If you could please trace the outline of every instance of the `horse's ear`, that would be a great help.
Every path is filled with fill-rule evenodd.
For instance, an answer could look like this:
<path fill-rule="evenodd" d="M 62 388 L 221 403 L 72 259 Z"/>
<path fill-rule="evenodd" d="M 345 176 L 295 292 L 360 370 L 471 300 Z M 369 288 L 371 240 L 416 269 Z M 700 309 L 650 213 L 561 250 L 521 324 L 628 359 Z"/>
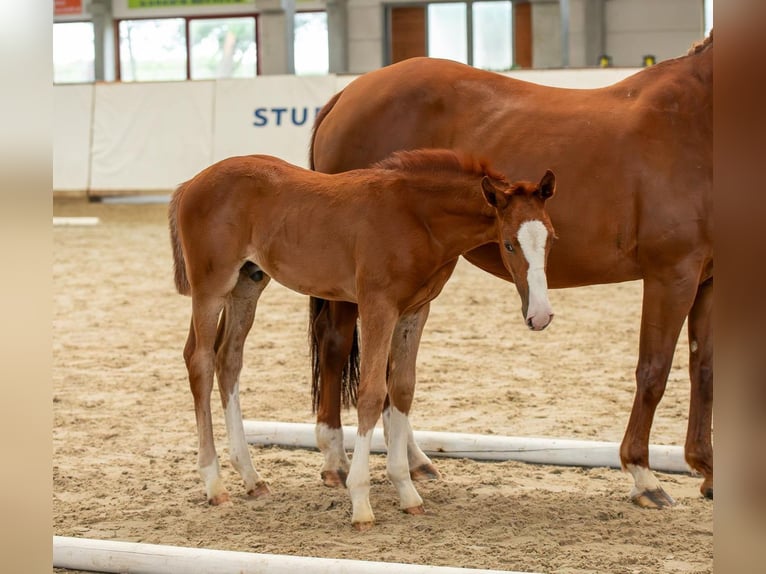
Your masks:
<path fill-rule="evenodd" d="M 543 200 L 547 200 L 555 194 L 555 189 L 556 185 L 554 173 L 548 169 L 545 173 L 540 182 L 539 187 L 540 191 L 540 195 Z"/>
<path fill-rule="evenodd" d="M 499 189 L 495 186 L 489 177 L 485 175 L 481 180 L 482 190 L 485 198 L 488 204 L 498 209 L 502 209 L 505 208 L 508 202 L 507 196 Z"/>

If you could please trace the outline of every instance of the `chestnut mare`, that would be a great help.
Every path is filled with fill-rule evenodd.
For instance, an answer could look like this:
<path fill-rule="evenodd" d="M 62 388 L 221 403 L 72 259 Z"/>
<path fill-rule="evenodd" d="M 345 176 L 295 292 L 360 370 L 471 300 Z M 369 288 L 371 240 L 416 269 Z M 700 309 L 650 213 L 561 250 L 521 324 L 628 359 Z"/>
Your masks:
<path fill-rule="evenodd" d="M 634 403 L 620 450 L 622 467 L 633 475 L 632 501 L 643 507 L 658 508 L 675 504 L 649 469 L 648 444 L 655 410 L 664 392 L 675 346 L 685 318 L 689 322 L 691 396 L 685 454 L 688 464 L 704 476 L 700 491 L 710 499 L 713 494 L 713 454 L 711 440 L 713 376 L 713 341 L 711 317 L 713 288 L 712 183 L 713 177 L 713 32 L 684 56 L 657 64 L 609 87 L 598 89 L 562 89 L 537 85 L 440 59 L 414 58 L 362 75 L 330 100 L 315 119 L 310 165 L 319 172 L 334 173 L 365 166 L 397 150 L 433 146 L 474 150 L 511 178 L 552 166 L 562 191 L 549 210 L 560 239 L 551 255 L 547 278 L 552 289 L 643 279 L 644 289 Z M 311 330 L 313 334 L 314 399 L 317 410 L 317 440 L 325 458 L 322 475 L 327 486 L 341 485 L 349 463 L 343 448 L 340 416 L 341 394 L 356 383 L 355 305 L 311 299 Z M 499 277 L 512 281 L 494 247 L 481 246 L 464 255 L 468 261 Z M 438 472 L 409 434 L 409 456 L 413 478 L 438 478 Z"/>
<path fill-rule="evenodd" d="M 441 292 L 462 253 L 487 244 L 501 255 L 502 266 L 514 278 L 530 327 L 540 330 L 552 319 L 544 269 L 554 232 L 544 206 L 555 190 L 555 177 L 548 170 L 539 184 L 523 181 L 512 183 L 482 162 L 447 150 L 423 150 L 398 153 L 370 168 L 334 175 L 313 172 L 268 156 L 233 157 L 210 166 L 174 191 L 168 213 L 177 291 L 192 297 L 192 319 L 184 354 L 194 399 L 199 441 L 198 467 L 211 505 L 230 500 L 221 478 L 212 430 L 210 399 L 215 373 L 225 414 L 232 463 L 243 478 L 248 495 L 259 496 L 270 491 L 253 466 L 245 439 L 238 392 L 245 339 L 253 323 L 258 299 L 271 278 L 296 291 L 326 299 L 354 302 L 361 318 L 361 383 L 358 390 L 358 435 L 347 483 L 353 507 L 352 524 L 363 530 L 375 521 L 369 501 L 370 479 L 368 462 L 372 433 L 387 396 L 387 364 L 391 356 L 388 393 L 390 401 L 388 476 L 398 490 L 401 508 L 412 514 L 423 513 L 422 500 L 411 482 L 407 457 L 408 425 L 404 424 L 413 396 L 417 345 L 430 302 Z"/>

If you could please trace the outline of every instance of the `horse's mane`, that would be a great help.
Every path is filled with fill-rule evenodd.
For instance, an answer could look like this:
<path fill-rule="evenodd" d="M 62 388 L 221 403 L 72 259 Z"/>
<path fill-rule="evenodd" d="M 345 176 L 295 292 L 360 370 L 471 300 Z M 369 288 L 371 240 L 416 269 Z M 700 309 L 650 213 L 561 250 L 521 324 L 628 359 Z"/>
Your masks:
<path fill-rule="evenodd" d="M 444 149 L 420 149 L 416 150 L 398 151 L 388 157 L 372 165 L 373 169 L 396 170 L 411 172 L 452 172 L 456 174 L 464 174 L 480 176 L 487 176 L 493 179 L 507 182 L 505 176 L 490 167 L 487 160 L 475 156 L 471 154 Z"/>
<path fill-rule="evenodd" d="M 712 47 L 713 43 L 713 29 L 711 29 L 707 37 L 703 40 L 699 42 L 694 43 L 687 53 L 688 56 L 696 55 Z"/>

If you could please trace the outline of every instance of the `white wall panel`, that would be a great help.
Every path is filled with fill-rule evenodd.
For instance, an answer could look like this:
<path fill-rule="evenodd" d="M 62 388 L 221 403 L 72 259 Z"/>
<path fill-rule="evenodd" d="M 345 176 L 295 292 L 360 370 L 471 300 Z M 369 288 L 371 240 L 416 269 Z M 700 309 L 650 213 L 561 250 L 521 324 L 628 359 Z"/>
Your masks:
<path fill-rule="evenodd" d="M 273 155 L 305 168 L 308 164 L 308 152 L 311 130 L 317 112 L 336 91 L 336 80 L 334 76 L 263 76 L 250 80 L 218 80 L 215 98 L 215 115 L 213 153 L 215 161 L 234 155 L 261 154 Z"/>
<path fill-rule="evenodd" d="M 617 82 L 641 70 L 641 68 L 585 68 L 585 69 L 517 70 L 505 73 L 504 75 L 526 81 L 549 86 L 566 88 L 587 89 L 604 87 Z"/>
<path fill-rule="evenodd" d="M 85 85 L 58 85 L 53 88 L 53 124 L 52 128 L 53 162 L 53 189 L 64 191 L 80 191 L 88 189 L 90 144 L 94 90 L 94 84 Z"/>
<path fill-rule="evenodd" d="M 212 118 L 214 82 L 210 81 L 192 82 L 98 84 L 95 91 L 94 130 L 91 157 L 91 189 L 96 190 L 138 190 L 171 189 L 209 164 L 212 157 Z"/>
<path fill-rule="evenodd" d="M 307 167 L 311 130 L 317 111 L 336 93 L 357 77 L 353 75 L 329 76 L 266 76 L 253 79 L 155 83 L 104 84 L 54 87 L 54 190 L 91 190 L 96 193 L 103 192 L 170 190 L 213 162 L 231 156 L 259 153 L 277 156 L 297 165 Z M 545 85 L 575 88 L 592 88 L 610 85 L 640 70 L 635 68 L 611 68 L 607 69 L 517 70 L 505 75 Z"/>

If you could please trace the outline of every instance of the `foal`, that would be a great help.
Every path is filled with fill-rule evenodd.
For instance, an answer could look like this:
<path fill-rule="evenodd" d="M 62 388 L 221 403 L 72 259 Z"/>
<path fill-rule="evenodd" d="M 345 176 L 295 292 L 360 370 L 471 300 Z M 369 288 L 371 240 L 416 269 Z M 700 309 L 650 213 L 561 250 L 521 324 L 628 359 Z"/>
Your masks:
<path fill-rule="evenodd" d="M 258 299 L 271 278 L 299 293 L 358 304 L 361 323 L 361 382 L 358 391 L 358 433 L 347 483 L 352 502 L 352 524 L 361 530 L 371 527 L 375 519 L 369 501 L 369 457 L 371 437 L 388 391 L 392 405 L 386 472 L 398 491 L 401 509 L 412 514 L 424 513 L 423 502 L 411 481 L 407 457 L 408 415 L 413 397 L 417 348 L 430 303 L 441 291 L 462 253 L 488 243 L 498 243 L 504 265 L 514 278 L 526 320 L 533 329 L 543 329 L 552 318 L 544 269 L 554 232 L 543 204 L 555 191 L 555 176 L 548 170 L 538 184 L 523 181 L 512 183 L 476 159 L 445 150 L 423 150 L 398 153 L 370 168 L 331 175 L 306 170 L 269 156 L 230 157 L 209 167 L 175 190 L 168 211 L 177 292 L 192 296 L 191 326 L 184 352 L 195 409 L 199 438 L 198 466 L 210 504 L 224 503 L 230 498 L 221 478 L 212 430 L 210 399 L 215 373 L 226 418 L 232 464 L 242 476 L 249 495 L 260 496 L 270 491 L 252 464 L 244 434 L 238 392 L 244 342 L 253 322 Z"/>

